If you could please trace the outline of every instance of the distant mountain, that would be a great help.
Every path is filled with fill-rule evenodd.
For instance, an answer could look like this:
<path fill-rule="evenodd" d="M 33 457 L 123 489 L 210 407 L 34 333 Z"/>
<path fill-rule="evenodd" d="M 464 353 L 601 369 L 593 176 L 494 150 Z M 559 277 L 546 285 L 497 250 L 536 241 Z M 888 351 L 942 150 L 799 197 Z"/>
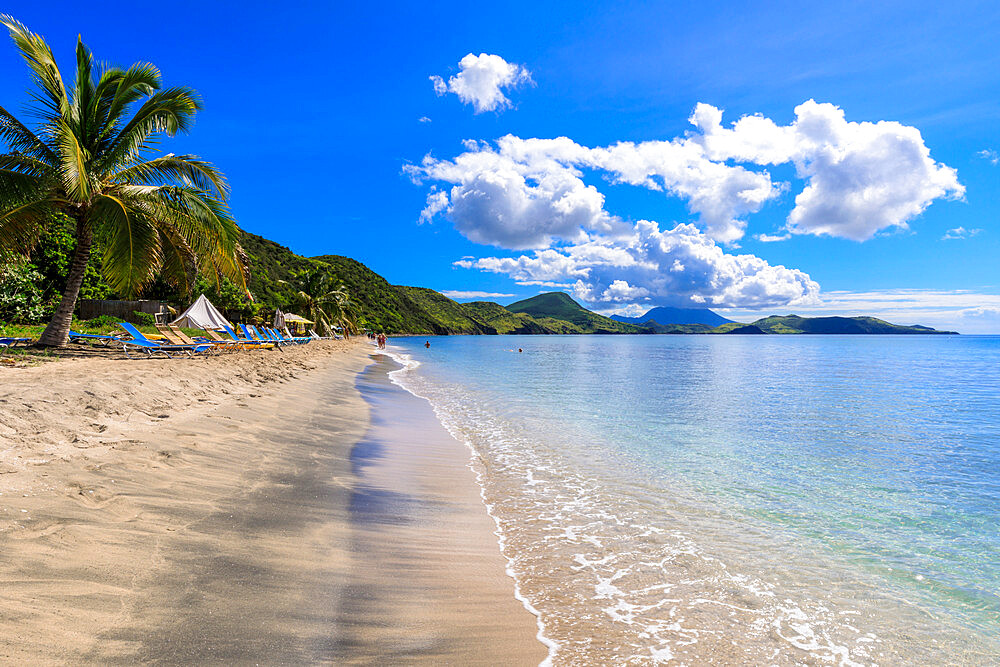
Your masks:
<path fill-rule="evenodd" d="M 561 291 L 541 294 L 506 306 L 509 312 L 529 315 L 544 326 L 564 329 L 561 333 L 649 333 L 649 331 L 629 323 L 622 323 L 588 310 Z M 570 327 L 559 323 L 569 323 Z"/>
<path fill-rule="evenodd" d="M 644 324 L 651 321 L 664 326 L 676 324 L 703 324 L 713 327 L 733 322 L 719 315 L 711 310 L 702 308 L 655 307 L 642 316 L 633 318 L 613 314 L 610 318 L 619 322 L 637 324 Z"/>
<path fill-rule="evenodd" d="M 872 317 L 817 317 L 809 318 L 792 315 L 786 316 L 772 316 L 755 321 L 751 324 L 765 333 L 772 334 L 953 334 L 957 332 L 940 331 L 924 326 L 907 326 L 894 324 Z M 734 323 L 716 327 L 715 333 L 729 333 L 745 325 Z"/>

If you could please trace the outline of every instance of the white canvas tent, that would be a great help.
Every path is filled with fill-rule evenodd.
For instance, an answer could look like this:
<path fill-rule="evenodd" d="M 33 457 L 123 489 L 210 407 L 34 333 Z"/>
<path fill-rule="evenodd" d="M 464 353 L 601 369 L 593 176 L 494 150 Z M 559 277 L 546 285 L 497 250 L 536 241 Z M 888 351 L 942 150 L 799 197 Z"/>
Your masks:
<path fill-rule="evenodd" d="M 170 324 L 185 327 L 207 329 L 217 329 L 226 326 L 232 326 L 203 294 L 177 318 Z"/>

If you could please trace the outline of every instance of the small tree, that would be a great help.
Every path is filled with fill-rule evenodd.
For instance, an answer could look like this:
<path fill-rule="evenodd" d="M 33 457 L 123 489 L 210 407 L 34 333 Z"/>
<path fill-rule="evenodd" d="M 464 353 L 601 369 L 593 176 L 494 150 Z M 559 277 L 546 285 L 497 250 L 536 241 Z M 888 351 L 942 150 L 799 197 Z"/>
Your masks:
<path fill-rule="evenodd" d="M 353 329 L 353 322 L 348 309 L 350 302 L 347 290 L 343 285 L 333 287 L 329 272 L 316 268 L 300 272 L 288 283 L 296 289 L 297 305 L 306 317 L 329 330 L 331 321 L 348 330 Z"/>

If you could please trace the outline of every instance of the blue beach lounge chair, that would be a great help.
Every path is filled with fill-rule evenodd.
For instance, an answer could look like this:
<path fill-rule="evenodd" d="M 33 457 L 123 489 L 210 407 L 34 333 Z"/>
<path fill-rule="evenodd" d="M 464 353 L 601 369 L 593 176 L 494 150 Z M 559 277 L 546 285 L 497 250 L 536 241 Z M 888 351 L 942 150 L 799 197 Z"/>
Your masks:
<path fill-rule="evenodd" d="M 227 326 L 223 326 L 224 330 L 236 341 L 248 346 L 263 347 L 275 347 L 274 343 L 266 342 L 253 339 L 248 333 L 246 337 L 241 337 L 231 328 Z M 244 330 L 246 333 L 245 325 L 240 325 Z"/>
<path fill-rule="evenodd" d="M 151 358 L 156 351 L 172 359 L 170 352 L 183 352 L 190 356 L 194 353 L 207 351 L 214 347 L 209 344 L 186 345 L 168 344 L 161 344 L 148 339 L 130 323 L 123 322 L 118 325 L 131 336 L 133 340 L 119 340 L 123 345 L 123 349 L 127 357 L 131 358 L 128 352 L 130 347 L 137 348 L 146 352 Z"/>
<path fill-rule="evenodd" d="M 265 339 L 273 342 L 278 345 L 284 345 L 289 344 L 283 340 L 279 337 L 275 336 L 273 330 L 266 327 L 262 327 L 258 333 L 259 336 Z M 256 333 L 257 331 L 255 328 L 254 330 Z"/>
<path fill-rule="evenodd" d="M 15 347 L 20 344 L 25 346 L 33 342 L 33 339 L 29 338 L 15 337 L 0 337 L 0 347 Z"/>
<path fill-rule="evenodd" d="M 109 334 L 108 335 L 88 334 L 71 331 L 69 333 L 69 342 L 74 343 L 81 343 L 86 342 L 91 343 L 95 343 L 106 346 L 113 342 L 120 342 L 122 337 Z"/>
<path fill-rule="evenodd" d="M 291 335 L 286 327 L 283 332 L 278 332 L 279 337 L 280 337 L 284 340 L 293 342 L 301 344 L 309 342 L 312 338 L 304 337 L 296 337 Z"/>

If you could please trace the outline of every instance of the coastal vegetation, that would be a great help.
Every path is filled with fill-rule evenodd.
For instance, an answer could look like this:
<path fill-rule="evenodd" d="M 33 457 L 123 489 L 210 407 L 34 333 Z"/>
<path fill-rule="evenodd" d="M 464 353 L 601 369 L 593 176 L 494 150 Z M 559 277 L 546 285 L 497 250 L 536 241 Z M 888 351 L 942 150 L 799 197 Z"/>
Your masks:
<path fill-rule="evenodd" d="M 96 66 L 90 50 L 78 39 L 74 85 L 67 89 L 52 52 L 44 39 L 10 16 L 2 15 L 0 21 L 8 30 L 28 66 L 33 83 L 31 115 L 39 120 L 34 131 L 0 106 L 0 136 L 9 150 L 0 157 L 0 261 L 9 266 L 15 257 L 26 258 L 49 227 L 69 224 L 74 244 L 63 292 L 38 343 L 47 346 L 65 346 L 73 312 L 95 251 L 100 257 L 100 273 L 113 291 L 134 296 L 157 279 L 188 292 L 196 273 L 245 285 L 236 225 L 226 208 L 227 186 L 224 176 L 209 163 L 193 155 L 151 155 L 158 138 L 188 131 L 201 104 L 195 91 L 185 86 L 163 88 L 159 71 L 150 63 L 137 63 L 128 68 Z"/>

